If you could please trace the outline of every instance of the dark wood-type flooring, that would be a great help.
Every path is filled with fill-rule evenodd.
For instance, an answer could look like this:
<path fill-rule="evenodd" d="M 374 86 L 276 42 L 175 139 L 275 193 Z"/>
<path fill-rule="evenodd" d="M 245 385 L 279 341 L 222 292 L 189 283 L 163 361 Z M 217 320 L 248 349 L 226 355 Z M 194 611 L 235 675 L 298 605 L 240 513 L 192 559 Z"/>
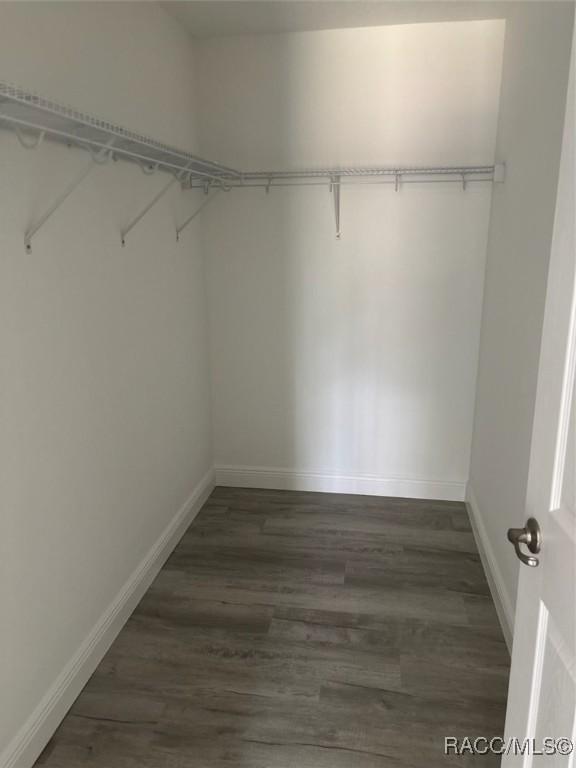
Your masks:
<path fill-rule="evenodd" d="M 503 733 L 509 659 L 463 504 L 343 495 L 217 488 L 166 564 L 90 680 L 37 763 L 42 768 L 96 767 L 101 768 L 435 768 L 439 766 L 497 766 L 497 757 L 443 756 L 444 736 L 493 736 Z"/>

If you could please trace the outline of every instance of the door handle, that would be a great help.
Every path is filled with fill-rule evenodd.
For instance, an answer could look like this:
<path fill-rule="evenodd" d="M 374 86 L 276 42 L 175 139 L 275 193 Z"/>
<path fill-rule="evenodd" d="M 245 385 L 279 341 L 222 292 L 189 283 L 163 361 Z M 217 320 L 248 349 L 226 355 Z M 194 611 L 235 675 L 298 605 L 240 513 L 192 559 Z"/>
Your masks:
<path fill-rule="evenodd" d="M 517 557 L 526 565 L 532 567 L 537 567 L 540 559 L 526 554 L 521 550 L 520 545 L 524 544 L 532 554 L 538 554 L 541 549 L 542 538 L 539 524 L 535 518 L 528 518 L 525 528 L 509 528 L 507 534 L 507 538 L 514 546 Z"/>

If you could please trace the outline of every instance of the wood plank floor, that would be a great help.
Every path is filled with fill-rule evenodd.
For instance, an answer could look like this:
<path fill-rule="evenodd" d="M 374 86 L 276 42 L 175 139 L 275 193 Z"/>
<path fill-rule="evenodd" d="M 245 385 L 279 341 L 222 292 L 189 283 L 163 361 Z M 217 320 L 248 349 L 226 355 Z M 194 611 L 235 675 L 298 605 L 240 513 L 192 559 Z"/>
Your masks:
<path fill-rule="evenodd" d="M 36 764 L 45 768 L 92 766 L 100 768 L 435 768 L 439 766 L 497 766 L 500 760 L 492 756 L 443 756 L 444 736 L 502 735 L 509 666 L 508 656 L 463 504 L 327 494 L 217 488 L 139 605 Z"/>

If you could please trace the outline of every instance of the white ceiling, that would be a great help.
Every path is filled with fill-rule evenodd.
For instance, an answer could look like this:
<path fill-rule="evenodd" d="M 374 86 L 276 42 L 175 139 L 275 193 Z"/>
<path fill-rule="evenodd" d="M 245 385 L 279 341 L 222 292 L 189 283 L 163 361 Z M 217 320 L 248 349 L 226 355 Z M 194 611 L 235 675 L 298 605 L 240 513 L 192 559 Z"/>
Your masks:
<path fill-rule="evenodd" d="M 432 0 L 370 0 L 179 0 L 160 3 L 171 15 L 184 24 L 193 36 L 199 38 L 235 35 L 273 33 L 428 22 L 504 18 L 510 6 L 508 2 L 478 0 L 474 1 L 446 0 L 439 2 Z"/>

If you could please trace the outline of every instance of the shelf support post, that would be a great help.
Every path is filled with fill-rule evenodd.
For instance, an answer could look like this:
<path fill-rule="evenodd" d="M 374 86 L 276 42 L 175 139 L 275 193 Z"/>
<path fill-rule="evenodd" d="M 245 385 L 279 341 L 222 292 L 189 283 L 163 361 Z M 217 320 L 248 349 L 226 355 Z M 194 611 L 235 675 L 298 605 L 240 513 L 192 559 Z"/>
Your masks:
<path fill-rule="evenodd" d="M 114 139 L 111 139 L 104 148 L 102 148 L 96 157 L 98 159 L 92 158 L 90 161 L 65 189 L 57 199 L 53 203 L 37 220 L 25 233 L 24 240 L 25 250 L 27 254 L 31 254 L 32 250 L 31 240 L 43 226 L 92 171 L 96 164 L 102 164 L 105 158 L 109 158 L 111 154 L 111 149 Z"/>

